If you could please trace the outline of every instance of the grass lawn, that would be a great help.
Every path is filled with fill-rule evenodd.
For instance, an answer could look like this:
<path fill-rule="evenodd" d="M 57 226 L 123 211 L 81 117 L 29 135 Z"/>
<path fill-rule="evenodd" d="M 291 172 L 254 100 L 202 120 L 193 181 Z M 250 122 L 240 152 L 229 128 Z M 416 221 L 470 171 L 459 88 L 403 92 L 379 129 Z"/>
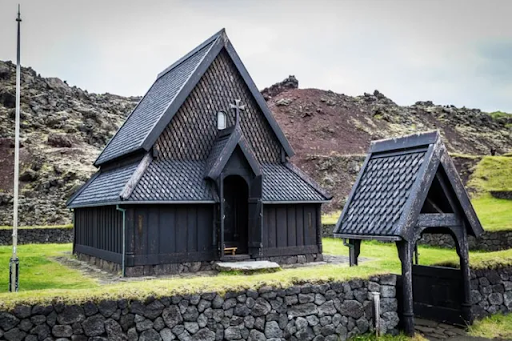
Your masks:
<path fill-rule="evenodd" d="M 20 262 L 20 272 L 21 274 L 19 283 L 21 290 L 56 289 L 66 288 L 71 289 L 87 288 L 96 285 L 93 280 L 85 278 L 77 271 L 67 268 L 52 260 L 51 257 L 58 256 L 62 256 L 64 252 L 71 252 L 71 244 L 30 244 L 28 245 L 19 245 L 17 251 Z M 0 292 L 7 292 L 9 280 L 9 263 L 12 253 L 12 247 L 3 245 L 0 249 L 0 275 L 1 281 Z"/>
<path fill-rule="evenodd" d="M 494 198 L 489 194 L 485 194 L 471 201 L 485 230 L 489 231 L 508 230 L 512 230 L 512 200 Z"/>
<path fill-rule="evenodd" d="M 512 157 L 496 156 L 485 156 L 477 165 L 468 183 L 468 187 L 475 189 L 478 193 L 483 193 L 494 190 L 512 190 Z"/>
<path fill-rule="evenodd" d="M 361 257 L 371 258 L 371 261 L 363 262 L 357 267 L 349 267 L 345 264 L 339 265 L 327 265 L 289 269 L 274 273 L 266 273 L 246 276 L 235 273 L 222 274 L 206 277 L 196 276 L 153 279 L 149 283 L 147 279 L 100 286 L 96 281 L 84 276 L 78 272 L 61 265 L 50 258 L 71 250 L 71 244 L 35 245 L 25 245 L 19 247 L 20 265 L 20 292 L 16 294 L 7 293 L 8 273 L 8 265 L 11 249 L 7 247 L 0 247 L 0 257 L 1 261 L 0 276 L 4 285 L 0 286 L 0 308 L 9 308 L 17 302 L 41 303 L 48 302 L 65 296 L 67 301 L 75 301 L 94 300 L 112 297 L 137 298 L 142 299 L 146 297 L 190 293 L 201 291 L 209 292 L 214 291 L 220 292 L 248 288 L 256 288 L 266 284 L 281 287 L 285 287 L 295 283 L 341 280 L 358 277 L 364 278 L 381 273 L 400 273 L 400 266 L 395 245 L 372 242 L 363 242 L 361 248 Z M 470 252 L 471 264 L 475 267 L 486 267 L 504 263 L 512 264 L 512 250 L 487 253 Z M 443 262 L 458 264 L 458 258 L 454 250 L 420 247 L 420 264 L 437 264 Z M 324 254 L 341 255 L 348 255 L 348 249 L 343 245 L 341 240 L 326 238 L 324 242 Z"/>
<path fill-rule="evenodd" d="M 498 338 L 504 340 L 508 340 L 512 339 L 512 314 L 505 315 L 501 314 L 497 314 L 484 318 L 483 320 L 477 321 L 473 325 L 469 327 L 469 335 L 477 337 L 494 338 Z"/>

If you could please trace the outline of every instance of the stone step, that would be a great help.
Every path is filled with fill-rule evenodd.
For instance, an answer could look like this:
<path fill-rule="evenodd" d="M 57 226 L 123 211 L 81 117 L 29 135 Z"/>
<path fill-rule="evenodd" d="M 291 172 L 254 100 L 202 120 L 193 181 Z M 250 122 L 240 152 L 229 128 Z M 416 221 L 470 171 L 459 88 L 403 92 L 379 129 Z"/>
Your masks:
<path fill-rule="evenodd" d="M 251 273 L 266 272 L 273 272 L 281 270 L 281 268 L 278 263 L 267 261 L 243 261 L 239 262 L 216 262 L 214 266 L 215 269 L 221 272 L 238 271 L 249 274 Z"/>

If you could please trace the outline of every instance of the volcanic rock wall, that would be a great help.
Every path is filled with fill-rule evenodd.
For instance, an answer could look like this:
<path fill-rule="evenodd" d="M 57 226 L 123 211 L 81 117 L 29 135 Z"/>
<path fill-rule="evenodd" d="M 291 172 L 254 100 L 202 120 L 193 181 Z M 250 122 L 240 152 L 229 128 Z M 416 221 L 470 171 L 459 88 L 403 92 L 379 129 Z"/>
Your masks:
<path fill-rule="evenodd" d="M 20 305 L 9 311 L 0 312 L 0 338 L 12 341 L 33 340 L 51 338 L 65 338 L 76 341 L 97 340 L 182 340 L 206 341 L 223 340 L 312 340 L 321 336 L 323 340 L 338 341 L 373 330 L 373 314 L 369 291 L 381 292 L 380 318 L 382 332 L 396 334 L 398 322 L 395 275 L 385 275 L 366 280 L 355 279 L 350 281 L 319 284 L 304 284 L 281 289 L 265 286 L 257 290 L 245 290 L 223 294 L 213 293 L 155 298 L 144 301 L 108 300 L 79 304 L 55 303 L 51 305 Z"/>

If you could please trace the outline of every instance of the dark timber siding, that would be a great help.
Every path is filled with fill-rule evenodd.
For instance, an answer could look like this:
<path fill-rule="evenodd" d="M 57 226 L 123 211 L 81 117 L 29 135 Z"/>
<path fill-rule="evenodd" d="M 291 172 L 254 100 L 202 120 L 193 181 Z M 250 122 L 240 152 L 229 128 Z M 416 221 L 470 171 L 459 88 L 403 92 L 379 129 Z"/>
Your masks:
<path fill-rule="evenodd" d="M 74 209 L 74 224 L 75 232 L 74 248 L 75 252 L 81 253 L 104 259 L 112 262 L 121 263 L 122 243 L 122 212 L 116 210 L 116 206 L 105 206 L 103 207 L 80 208 Z"/>
<path fill-rule="evenodd" d="M 127 266 L 149 265 L 184 262 L 205 261 L 214 260 L 216 248 L 214 241 L 213 205 L 201 205 L 197 204 L 187 205 L 135 205 L 128 208 L 127 213 Z"/>
<path fill-rule="evenodd" d="M 321 241 L 318 233 L 321 229 L 319 216 L 320 212 L 320 204 L 266 204 L 263 209 L 263 242 L 264 254 L 268 256 L 317 253 L 321 252 Z"/>

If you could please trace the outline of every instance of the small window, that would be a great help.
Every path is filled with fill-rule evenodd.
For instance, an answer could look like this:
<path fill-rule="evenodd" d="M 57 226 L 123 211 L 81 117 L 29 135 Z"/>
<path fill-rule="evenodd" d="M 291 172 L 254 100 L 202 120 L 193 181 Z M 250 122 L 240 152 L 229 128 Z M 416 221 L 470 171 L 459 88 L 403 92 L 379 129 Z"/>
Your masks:
<path fill-rule="evenodd" d="M 217 114 L 217 124 L 218 130 L 222 130 L 226 128 L 226 115 L 224 112 L 220 111 Z"/>

